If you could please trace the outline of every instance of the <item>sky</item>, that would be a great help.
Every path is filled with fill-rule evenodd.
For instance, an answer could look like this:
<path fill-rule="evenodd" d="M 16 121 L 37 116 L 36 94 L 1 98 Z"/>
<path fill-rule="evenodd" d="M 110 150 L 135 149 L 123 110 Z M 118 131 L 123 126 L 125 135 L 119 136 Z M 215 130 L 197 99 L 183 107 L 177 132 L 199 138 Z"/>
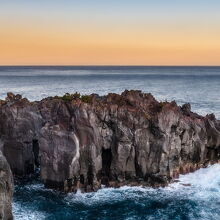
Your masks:
<path fill-rule="evenodd" d="M 220 65 L 220 0 L 215 0 L 105 0 L 11 0 L 0 0 L 0 65 Z"/>

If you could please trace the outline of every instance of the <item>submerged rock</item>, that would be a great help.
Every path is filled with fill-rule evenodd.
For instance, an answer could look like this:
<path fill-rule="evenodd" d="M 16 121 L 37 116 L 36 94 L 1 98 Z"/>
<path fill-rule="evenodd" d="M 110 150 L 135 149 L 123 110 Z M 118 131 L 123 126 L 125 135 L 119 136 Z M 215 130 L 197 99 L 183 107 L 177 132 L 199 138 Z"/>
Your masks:
<path fill-rule="evenodd" d="M 11 207 L 13 192 L 13 179 L 11 171 L 9 165 L 6 160 L 1 151 L 0 152 L 0 219 L 5 220 L 11 220 L 13 219 L 12 212 L 12 205 Z"/>
<path fill-rule="evenodd" d="M 101 97 L 95 94 L 88 96 L 81 96 L 77 93 L 72 95 L 67 94 L 63 97 L 51 97 L 38 102 L 31 102 L 19 96 L 19 98 L 7 98 L 5 102 L 0 105 L 0 147 L 3 151 L 15 175 L 27 175 L 33 172 L 39 165 L 41 170 L 41 179 L 47 187 L 68 191 L 75 191 L 80 188 L 83 192 L 97 190 L 103 184 L 107 186 L 118 187 L 124 185 L 142 185 L 157 186 L 165 185 L 182 173 L 188 173 L 208 164 L 218 162 L 220 155 L 220 122 L 212 116 L 203 117 L 192 112 L 189 103 L 180 107 L 174 102 L 159 102 L 150 94 L 146 94 L 139 91 L 124 91 L 121 95 L 111 94 Z M 16 96 L 10 94 L 10 97 Z"/>

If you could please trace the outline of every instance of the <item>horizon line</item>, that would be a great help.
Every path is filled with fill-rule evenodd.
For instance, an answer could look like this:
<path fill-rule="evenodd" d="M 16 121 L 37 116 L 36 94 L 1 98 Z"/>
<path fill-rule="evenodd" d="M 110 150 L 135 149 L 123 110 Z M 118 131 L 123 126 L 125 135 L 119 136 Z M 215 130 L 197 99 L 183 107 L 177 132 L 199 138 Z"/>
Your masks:
<path fill-rule="evenodd" d="M 37 64 L 30 65 L 32 64 L 16 65 L 12 64 L 10 65 L 0 65 L 0 67 L 220 67 L 220 65 L 120 65 L 106 64 L 102 65 L 96 64 L 98 65 L 90 64 L 76 65 L 68 64 L 64 65 L 60 64 L 55 65 L 53 64 Z"/>

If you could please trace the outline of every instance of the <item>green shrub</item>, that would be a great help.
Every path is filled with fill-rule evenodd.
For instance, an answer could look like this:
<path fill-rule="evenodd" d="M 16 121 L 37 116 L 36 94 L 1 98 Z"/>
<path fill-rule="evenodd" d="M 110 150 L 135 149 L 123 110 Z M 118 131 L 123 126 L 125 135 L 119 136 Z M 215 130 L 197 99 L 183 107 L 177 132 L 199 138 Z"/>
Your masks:
<path fill-rule="evenodd" d="M 92 96 L 90 95 L 82 95 L 81 98 L 82 101 L 86 103 L 91 103 L 92 101 Z"/>
<path fill-rule="evenodd" d="M 77 93 L 77 92 L 73 94 L 66 93 L 64 96 L 60 97 L 63 101 L 72 101 L 74 99 L 80 98 L 80 93 Z"/>
<path fill-rule="evenodd" d="M 81 101 L 87 103 L 91 103 L 92 101 L 92 96 L 90 95 L 81 95 L 81 94 L 77 92 L 73 94 L 66 93 L 64 96 L 60 97 L 56 96 L 53 98 L 59 98 L 63 100 L 64 101 L 71 101 L 75 99 L 81 99 Z"/>
<path fill-rule="evenodd" d="M 60 98 L 64 101 L 71 101 L 73 99 L 72 95 L 71 95 L 68 93 L 67 93 L 62 97 Z"/>
<path fill-rule="evenodd" d="M 81 93 L 76 92 L 73 94 L 72 95 L 74 99 L 78 98 L 79 99 L 81 95 L 79 94 Z"/>

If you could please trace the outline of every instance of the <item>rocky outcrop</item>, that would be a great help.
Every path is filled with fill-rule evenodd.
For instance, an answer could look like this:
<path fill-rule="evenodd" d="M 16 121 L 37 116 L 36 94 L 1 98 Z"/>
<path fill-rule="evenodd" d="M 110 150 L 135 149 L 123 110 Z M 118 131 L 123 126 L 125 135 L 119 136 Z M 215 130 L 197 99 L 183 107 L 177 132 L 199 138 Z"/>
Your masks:
<path fill-rule="evenodd" d="M 220 123 L 212 114 L 204 117 L 191 112 L 190 104 L 186 104 L 180 107 L 174 102 L 159 102 L 150 94 L 145 94 L 139 91 L 125 91 L 121 95 L 111 94 L 101 97 L 95 94 L 88 96 L 81 96 L 77 93 L 72 95 L 68 94 L 62 97 L 51 97 L 38 102 L 30 102 L 18 95 L 9 94 L 5 101 L 0 102 L 0 147 L 4 153 L 15 175 L 26 175 L 34 172 L 35 168 L 40 166 L 42 180 L 47 187 L 68 191 L 75 191 L 79 189 L 86 191 L 96 190 L 103 185 L 116 187 L 127 184 L 134 185 L 148 185 L 152 186 L 165 185 L 182 173 L 188 173 L 208 164 L 218 162 L 220 155 Z"/>
<path fill-rule="evenodd" d="M 12 209 L 11 202 L 12 204 L 13 186 L 13 179 L 11 171 L 9 165 L 6 160 L 1 151 L 0 152 L 0 219 L 5 220 L 12 220 L 13 218 L 12 213 Z"/>

